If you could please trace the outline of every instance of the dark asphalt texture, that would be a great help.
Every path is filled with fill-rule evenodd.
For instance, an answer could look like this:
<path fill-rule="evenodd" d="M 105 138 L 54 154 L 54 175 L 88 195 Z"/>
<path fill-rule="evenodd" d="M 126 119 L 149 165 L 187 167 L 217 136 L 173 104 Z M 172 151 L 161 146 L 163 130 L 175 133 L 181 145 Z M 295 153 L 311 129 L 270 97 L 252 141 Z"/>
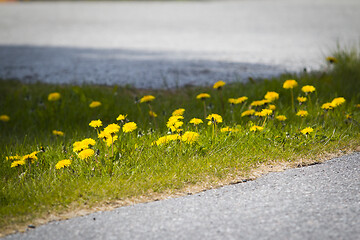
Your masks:
<path fill-rule="evenodd" d="M 5 239 L 44 239 L 48 240 L 69 239 L 278 239 L 317 239 L 360 239 L 360 153 L 358 152 L 315 165 L 268 174 L 253 181 L 227 186 L 193 195 L 160 201 L 118 208 L 114 211 L 93 213 L 87 216 L 74 218 L 69 220 L 54 222 L 17 234 L 6 237 Z"/>

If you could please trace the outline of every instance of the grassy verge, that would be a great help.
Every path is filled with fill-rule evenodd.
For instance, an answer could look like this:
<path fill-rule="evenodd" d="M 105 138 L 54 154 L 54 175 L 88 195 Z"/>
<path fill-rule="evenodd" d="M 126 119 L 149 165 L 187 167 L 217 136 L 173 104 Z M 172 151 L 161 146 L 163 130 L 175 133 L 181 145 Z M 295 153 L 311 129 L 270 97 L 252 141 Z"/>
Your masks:
<path fill-rule="evenodd" d="M 137 198 L 151 194 L 176 192 L 190 185 L 213 185 L 234 174 L 246 177 L 255 167 L 271 162 L 292 162 L 302 159 L 314 159 L 324 152 L 335 152 L 343 148 L 352 149 L 360 144 L 360 92 L 360 57 L 357 51 L 338 51 L 335 55 L 336 63 L 330 64 L 321 72 L 282 76 L 275 79 L 251 82 L 226 84 L 218 89 L 211 87 L 192 87 L 173 90 L 140 90 L 127 87 L 52 85 L 40 83 L 36 84 L 26 84 L 9 80 L 1 80 L 0 99 L 0 149 L 0 176 L 1 180 L 0 199 L 0 230 L 4 231 L 18 224 L 26 224 L 50 214 L 58 214 L 75 209 L 93 207 L 109 202 Z M 90 121 L 100 119 L 103 125 L 97 129 L 89 126 Z M 284 88 L 284 82 L 289 79 L 296 79 L 298 87 L 287 82 L 290 88 Z M 174 117 L 169 121 L 173 111 L 180 108 L 186 109 L 183 113 L 179 110 L 180 117 Z M 212 97 L 201 99 L 195 98 L 201 93 L 207 93 Z M 196 125 L 189 121 L 194 118 L 202 119 L 203 123 Z M 247 100 L 240 99 L 230 104 L 228 99 L 246 96 Z M 127 116 L 124 120 L 116 120 L 120 113 Z M 95 101 L 101 102 L 101 106 L 89 107 Z M 251 115 L 243 116 L 246 110 L 255 110 Z M 306 94 L 301 88 L 309 84 L 315 88 L 308 87 Z M 298 97 L 306 97 L 306 102 L 300 103 Z M 209 114 L 219 114 L 222 119 L 215 115 L 206 120 Z M 100 131 L 107 140 L 98 138 Z M 151 94 L 155 99 L 141 98 Z M 151 109 L 157 116 L 148 114 Z M 264 99 L 266 94 L 267 101 L 253 102 Z M 59 160 L 69 159 L 68 164 Z M 286 116 L 286 120 L 281 119 L 280 115 Z"/>

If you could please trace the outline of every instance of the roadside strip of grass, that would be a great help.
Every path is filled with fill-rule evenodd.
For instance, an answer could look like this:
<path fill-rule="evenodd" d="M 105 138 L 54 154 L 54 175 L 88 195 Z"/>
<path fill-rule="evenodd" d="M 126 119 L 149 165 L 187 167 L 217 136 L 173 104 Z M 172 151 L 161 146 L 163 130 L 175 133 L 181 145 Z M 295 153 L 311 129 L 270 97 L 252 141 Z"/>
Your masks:
<path fill-rule="evenodd" d="M 1 180 L 0 199 L 0 233 L 6 234 L 14 230 L 24 230 L 28 224 L 40 224 L 53 219 L 65 218 L 98 210 L 104 210 L 119 206 L 197 192 L 246 179 L 252 179 L 266 172 L 316 163 L 337 155 L 350 152 L 360 147 L 360 56 L 356 50 L 339 51 L 333 55 L 336 62 L 327 64 L 321 72 L 283 75 L 270 80 L 263 79 L 246 83 L 229 83 L 217 89 L 210 87 L 190 87 L 168 90 L 145 90 L 115 86 L 28 84 L 12 80 L 1 80 L 0 97 L 0 176 Z M 299 85 L 284 89 L 284 81 L 294 79 Z M 98 129 L 90 127 L 89 122 L 100 119 L 102 124 Z M 305 92 L 301 88 L 308 85 L 313 86 L 316 90 Z M 194 118 L 202 119 L 203 123 L 196 125 L 189 121 Z M 210 98 L 197 99 L 200 93 L 208 93 Z M 180 117 L 169 119 L 177 109 L 185 109 L 177 112 Z M 102 136 L 107 136 L 107 142 L 97 136 L 105 129 Z M 124 120 L 116 120 L 120 114 L 126 115 Z M 244 116 L 247 110 L 254 110 L 251 115 Z M 61 166 L 58 162 L 65 159 L 69 161 Z M 307 100 L 301 103 L 297 97 L 303 97 Z M 83 139 L 88 139 L 84 146 Z M 136 127 L 128 123 L 136 123 Z"/>

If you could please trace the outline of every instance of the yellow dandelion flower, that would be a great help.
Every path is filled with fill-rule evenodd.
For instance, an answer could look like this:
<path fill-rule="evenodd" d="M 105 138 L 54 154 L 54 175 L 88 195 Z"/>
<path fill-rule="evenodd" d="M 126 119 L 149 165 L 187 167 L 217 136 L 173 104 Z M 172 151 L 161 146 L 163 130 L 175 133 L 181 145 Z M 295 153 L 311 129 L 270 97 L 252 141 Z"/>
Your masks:
<path fill-rule="evenodd" d="M 219 81 L 217 82 L 213 85 L 214 90 L 215 89 L 221 89 L 226 83 L 223 81 Z"/>
<path fill-rule="evenodd" d="M 77 153 L 83 151 L 81 150 L 87 149 L 89 145 L 82 141 L 76 141 L 75 143 L 74 141 L 73 147 L 73 151 Z"/>
<path fill-rule="evenodd" d="M 267 100 L 270 100 L 268 101 L 272 102 L 276 100 L 279 99 L 279 94 L 277 92 L 271 91 L 272 92 L 267 92 L 264 98 Z"/>
<path fill-rule="evenodd" d="M 210 98 L 210 95 L 207 93 L 201 93 L 197 95 L 196 98 L 196 99 L 205 100 L 206 98 Z"/>
<path fill-rule="evenodd" d="M 359 108 L 360 108 L 360 104 L 357 104 L 356 107 Z"/>
<path fill-rule="evenodd" d="M 104 130 L 107 134 L 114 135 L 119 132 L 120 128 L 120 126 L 114 123 L 113 124 L 109 124 Z"/>
<path fill-rule="evenodd" d="M 95 155 L 93 154 L 95 153 L 93 149 L 84 149 L 86 150 L 82 150 L 78 155 L 80 159 L 85 160 L 90 158 Z"/>
<path fill-rule="evenodd" d="M 276 115 L 276 119 L 279 121 L 285 121 L 287 119 L 286 116 L 282 115 L 278 115 L 277 117 Z"/>
<path fill-rule="evenodd" d="M 270 101 L 268 100 L 257 100 L 259 101 L 254 101 L 249 105 L 257 107 L 258 106 L 262 106 Z"/>
<path fill-rule="evenodd" d="M 181 140 L 180 139 L 182 138 L 177 134 L 172 134 L 170 135 L 169 135 L 161 137 L 156 141 L 155 142 L 156 145 L 160 145 L 165 144 L 171 141 Z"/>
<path fill-rule="evenodd" d="M 89 145 L 93 146 L 97 143 L 96 142 L 94 139 L 90 138 L 87 138 L 81 141 L 84 145 L 90 146 Z"/>
<path fill-rule="evenodd" d="M 351 114 L 346 114 L 345 118 L 348 119 L 352 119 L 352 118 Z"/>
<path fill-rule="evenodd" d="M 334 105 L 330 102 L 322 104 L 321 108 L 325 110 L 330 110 L 334 108 Z"/>
<path fill-rule="evenodd" d="M 334 98 L 331 103 L 334 107 L 334 108 L 341 105 L 346 102 L 345 98 L 341 97 L 337 97 L 339 98 Z"/>
<path fill-rule="evenodd" d="M 107 135 L 109 136 L 105 139 L 104 140 L 109 148 L 116 140 L 118 140 L 118 136 L 116 135 L 112 137 L 110 136 L 112 135 Z"/>
<path fill-rule="evenodd" d="M 11 163 L 11 168 L 23 165 L 25 164 L 25 160 L 17 160 Z"/>
<path fill-rule="evenodd" d="M 234 98 L 229 98 L 228 101 L 230 104 L 236 104 L 236 99 Z"/>
<path fill-rule="evenodd" d="M 255 125 L 251 127 L 250 130 L 251 131 L 253 132 L 262 131 L 264 128 L 260 126 Z"/>
<path fill-rule="evenodd" d="M 249 97 L 244 96 L 237 98 L 235 104 L 239 104 L 244 102 L 249 99 L 247 98 Z"/>
<path fill-rule="evenodd" d="M 180 108 L 178 109 L 174 111 L 173 110 L 172 116 L 182 116 L 184 114 L 185 110 L 184 108 Z"/>
<path fill-rule="evenodd" d="M 137 129 L 137 124 L 134 122 L 129 122 L 125 124 L 124 123 L 123 129 L 122 127 L 123 132 L 128 133 L 126 132 L 131 132 Z"/>
<path fill-rule="evenodd" d="M 305 117 L 308 116 L 308 111 L 304 110 L 299 110 L 297 114 L 296 115 L 301 117 Z"/>
<path fill-rule="evenodd" d="M 71 160 L 67 159 L 65 159 L 60 161 L 55 165 L 56 170 L 57 169 L 59 169 L 70 166 L 71 164 Z"/>
<path fill-rule="evenodd" d="M 294 88 L 298 86 L 298 84 L 296 80 L 290 79 L 292 80 L 286 80 L 283 85 L 283 88 L 288 89 L 290 89 Z"/>
<path fill-rule="evenodd" d="M 194 143 L 194 142 L 198 141 L 199 137 L 199 134 L 195 132 L 190 131 L 186 131 L 181 137 L 181 139 L 182 141 L 187 143 L 190 144 Z"/>
<path fill-rule="evenodd" d="M 257 116 L 263 117 L 271 115 L 273 112 L 272 110 L 268 109 L 264 109 L 260 112 L 257 112 L 256 111 L 255 116 Z"/>
<path fill-rule="evenodd" d="M 149 113 L 150 116 L 156 118 L 158 115 L 154 112 L 150 110 Z"/>
<path fill-rule="evenodd" d="M 144 96 L 140 99 L 140 103 L 148 103 L 154 100 L 156 98 L 154 96 L 150 95 L 146 95 Z"/>
<path fill-rule="evenodd" d="M 17 155 L 13 156 L 10 156 L 6 157 L 6 160 L 9 161 L 20 160 L 21 158 L 21 156 Z"/>
<path fill-rule="evenodd" d="M 314 86 L 308 85 L 304 86 L 303 86 L 301 90 L 305 93 L 311 93 L 315 91 L 316 90 Z"/>
<path fill-rule="evenodd" d="M 7 115 L 0 115 L 0 121 L 5 122 L 6 122 L 10 121 L 10 117 Z"/>
<path fill-rule="evenodd" d="M 111 138 L 111 135 L 108 133 L 104 131 L 102 131 L 98 134 L 98 138 L 101 139 L 103 139 L 105 141 L 110 138 Z"/>
<path fill-rule="evenodd" d="M 306 129 L 301 130 L 301 133 L 305 135 L 312 133 L 314 131 L 313 128 L 309 127 L 304 128 Z"/>
<path fill-rule="evenodd" d="M 101 102 L 97 101 L 92 101 L 89 105 L 90 108 L 94 108 L 98 107 L 102 105 Z"/>
<path fill-rule="evenodd" d="M 197 125 L 203 123 L 203 121 L 201 119 L 197 118 L 193 118 L 188 122 L 195 125 Z"/>
<path fill-rule="evenodd" d="M 272 104 L 271 103 L 268 107 L 268 109 L 273 110 L 273 112 L 276 108 L 276 106 Z"/>
<path fill-rule="evenodd" d="M 213 124 L 222 123 L 223 121 L 223 120 L 221 116 L 217 114 L 211 114 L 205 119 L 209 120 L 208 124 L 211 125 L 209 124 Z"/>
<path fill-rule="evenodd" d="M 102 126 L 102 121 L 100 120 L 93 120 L 89 123 L 89 127 L 90 126 L 94 128 L 98 128 Z"/>
<path fill-rule="evenodd" d="M 220 129 L 220 132 L 224 133 L 227 132 L 231 132 L 234 130 L 232 128 L 228 127 L 224 127 Z"/>
<path fill-rule="evenodd" d="M 127 115 L 128 114 L 125 115 L 121 114 L 115 119 L 118 121 L 122 121 L 126 119 Z"/>
<path fill-rule="evenodd" d="M 241 115 L 241 117 L 250 116 L 255 114 L 255 110 L 251 109 L 249 110 L 244 111 Z"/>
<path fill-rule="evenodd" d="M 303 103 L 307 101 L 307 98 L 305 97 L 297 97 L 298 102 Z"/>
<path fill-rule="evenodd" d="M 54 93 L 50 93 L 48 96 L 48 101 L 56 101 L 60 99 L 61 97 L 60 93 L 56 92 L 52 92 Z"/>
<path fill-rule="evenodd" d="M 326 58 L 326 61 L 330 63 L 330 64 L 337 63 L 337 59 L 335 57 L 329 56 Z"/>
<path fill-rule="evenodd" d="M 64 136 L 64 133 L 61 131 L 54 130 L 52 131 L 53 135 L 58 136 Z"/>
<path fill-rule="evenodd" d="M 31 161 L 32 163 L 36 160 L 38 159 L 36 155 L 37 154 L 35 153 L 36 154 L 32 153 L 30 154 L 29 154 L 22 156 L 21 160 L 26 162 L 27 161 Z"/>

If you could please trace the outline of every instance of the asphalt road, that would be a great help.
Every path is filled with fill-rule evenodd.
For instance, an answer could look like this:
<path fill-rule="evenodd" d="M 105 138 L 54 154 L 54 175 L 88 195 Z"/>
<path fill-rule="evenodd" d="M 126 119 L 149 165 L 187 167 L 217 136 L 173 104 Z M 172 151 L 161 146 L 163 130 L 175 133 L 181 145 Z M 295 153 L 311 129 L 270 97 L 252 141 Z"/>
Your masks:
<path fill-rule="evenodd" d="M 360 239 L 360 152 L 328 161 L 324 163 L 307 167 L 287 170 L 283 172 L 271 173 L 252 181 L 228 186 L 199 193 L 194 195 L 119 208 L 109 212 L 100 212 L 64 221 L 50 223 L 28 231 L 23 234 L 10 235 L 4 239 L 44 239 L 48 240 L 71 239 L 238 239 L 334 239 Z"/>
<path fill-rule="evenodd" d="M 305 67 L 309 69 L 320 69 L 326 57 L 338 42 L 342 45 L 358 45 L 360 38 L 360 0 L 250 0 L 226 1 L 156 2 L 149 1 L 135 2 L 62 2 L 4 3 L 0 4 L 0 78 L 16 78 L 30 82 L 39 81 L 62 83 L 89 83 L 131 85 L 136 87 L 153 88 L 162 88 L 189 85 L 201 85 L 210 84 L 220 79 L 227 81 L 244 81 L 251 77 L 272 77 L 284 72 L 300 72 Z"/>

